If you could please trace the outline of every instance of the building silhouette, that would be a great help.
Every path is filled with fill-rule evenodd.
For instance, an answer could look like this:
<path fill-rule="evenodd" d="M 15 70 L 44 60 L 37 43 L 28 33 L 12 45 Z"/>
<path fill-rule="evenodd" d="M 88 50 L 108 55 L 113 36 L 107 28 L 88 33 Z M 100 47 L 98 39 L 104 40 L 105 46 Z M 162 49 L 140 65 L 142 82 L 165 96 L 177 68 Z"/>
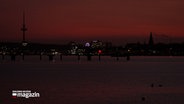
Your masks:
<path fill-rule="evenodd" d="M 150 32 L 149 43 L 148 42 L 149 46 L 153 46 L 154 44 L 152 32 Z"/>

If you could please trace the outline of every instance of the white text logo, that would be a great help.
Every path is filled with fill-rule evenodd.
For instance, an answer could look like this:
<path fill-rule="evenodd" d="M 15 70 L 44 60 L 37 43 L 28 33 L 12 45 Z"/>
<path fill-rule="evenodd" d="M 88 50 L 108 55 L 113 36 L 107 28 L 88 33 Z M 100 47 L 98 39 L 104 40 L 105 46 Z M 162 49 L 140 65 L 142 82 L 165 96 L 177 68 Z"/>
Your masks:
<path fill-rule="evenodd" d="M 36 92 L 33 92 L 33 93 L 29 90 L 13 90 L 12 93 L 12 97 L 15 98 L 19 97 L 28 98 L 36 97 L 40 97 L 40 94 Z"/>

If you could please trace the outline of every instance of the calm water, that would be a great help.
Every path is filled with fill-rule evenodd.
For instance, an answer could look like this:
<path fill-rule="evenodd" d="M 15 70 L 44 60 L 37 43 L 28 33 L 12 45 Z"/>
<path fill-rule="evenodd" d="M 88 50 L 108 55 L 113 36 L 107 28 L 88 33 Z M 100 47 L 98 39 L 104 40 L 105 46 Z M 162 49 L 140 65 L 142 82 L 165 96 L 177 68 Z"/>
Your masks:
<path fill-rule="evenodd" d="M 120 61 L 116 62 L 116 58 L 106 57 L 101 57 L 101 62 L 98 61 L 98 57 L 92 57 L 92 62 L 87 62 L 85 57 L 81 57 L 81 59 L 78 63 L 77 57 L 69 56 L 63 56 L 63 60 L 60 61 L 59 57 L 55 57 L 55 61 L 51 62 L 48 61 L 48 57 L 44 55 L 43 60 L 39 61 L 39 56 L 27 56 L 23 62 L 20 57 L 17 57 L 17 62 L 11 62 L 8 56 L 5 61 L 1 60 L 0 67 L 0 80 L 1 84 L 0 89 L 1 92 L 0 97 L 0 103 L 5 104 L 41 104 L 39 103 L 48 104 L 114 104 L 184 104 L 183 96 L 184 98 L 184 57 L 140 57 L 131 57 L 131 60 L 127 62 L 125 57 L 120 58 Z M 11 95 L 12 95 L 12 90 L 30 90 L 35 91 L 40 93 L 41 97 L 39 98 L 28 98 L 30 99 L 21 98 L 13 99 Z M 142 101 L 142 97 L 145 97 L 145 101 Z"/>

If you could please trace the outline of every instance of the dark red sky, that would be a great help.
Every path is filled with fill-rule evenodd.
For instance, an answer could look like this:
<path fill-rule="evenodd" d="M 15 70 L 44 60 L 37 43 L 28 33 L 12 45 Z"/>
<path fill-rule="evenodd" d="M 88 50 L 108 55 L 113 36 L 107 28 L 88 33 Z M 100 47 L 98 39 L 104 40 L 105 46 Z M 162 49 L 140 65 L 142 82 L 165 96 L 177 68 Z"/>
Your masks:
<path fill-rule="evenodd" d="M 28 31 L 26 34 L 29 41 L 40 42 L 38 41 L 45 42 L 59 43 L 66 42 L 72 40 L 78 40 L 84 42 L 93 39 L 98 39 L 111 41 L 124 42 L 134 42 L 148 40 L 149 32 L 153 32 L 155 34 L 155 38 L 159 38 L 161 42 L 166 40 L 162 34 L 166 35 L 174 41 L 182 41 L 184 34 L 184 0 L 0 0 L 0 37 L 1 41 L 21 41 L 21 33 L 20 29 L 22 24 L 22 13 L 24 9 L 26 13 L 26 20 Z"/>

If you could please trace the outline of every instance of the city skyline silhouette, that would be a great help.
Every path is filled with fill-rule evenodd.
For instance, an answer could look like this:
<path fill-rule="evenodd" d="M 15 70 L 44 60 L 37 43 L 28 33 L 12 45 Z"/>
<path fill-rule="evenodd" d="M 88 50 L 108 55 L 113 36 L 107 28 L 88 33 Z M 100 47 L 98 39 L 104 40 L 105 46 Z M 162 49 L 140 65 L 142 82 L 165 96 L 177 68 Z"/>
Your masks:
<path fill-rule="evenodd" d="M 0 103 L 5 104 L 96 104 L 184 104 L 184 72 L 183 68 L 184 62 L 184 7 L 184 0 L 0 0 L 0 76 L 1 86 Z"/>

